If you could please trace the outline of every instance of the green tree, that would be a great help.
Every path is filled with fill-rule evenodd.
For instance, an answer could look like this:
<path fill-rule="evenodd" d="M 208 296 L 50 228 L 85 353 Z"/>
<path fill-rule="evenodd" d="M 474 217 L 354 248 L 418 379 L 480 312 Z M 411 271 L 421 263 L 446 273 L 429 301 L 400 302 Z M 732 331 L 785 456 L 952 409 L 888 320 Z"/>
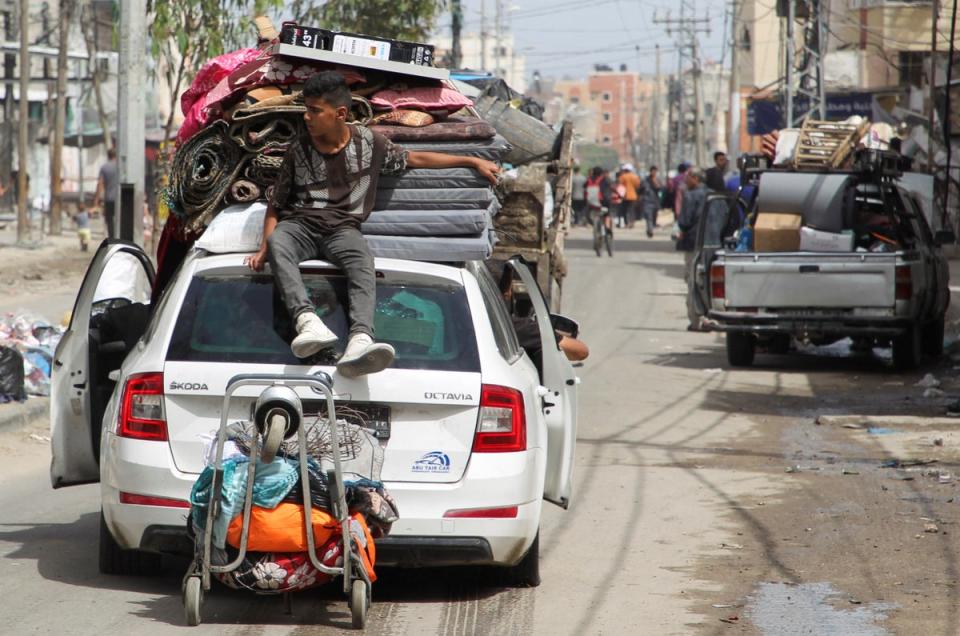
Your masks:
<path fill-rule="evenodd" d="M 427 40 L 441 11 L 446 7 L 446 0 L 341 0 L 324 2 L 320 0 L 294 0 L 286 4 L 286 12 L 305 25 L 313 25 L 335 30 L 421 42 Z"/>

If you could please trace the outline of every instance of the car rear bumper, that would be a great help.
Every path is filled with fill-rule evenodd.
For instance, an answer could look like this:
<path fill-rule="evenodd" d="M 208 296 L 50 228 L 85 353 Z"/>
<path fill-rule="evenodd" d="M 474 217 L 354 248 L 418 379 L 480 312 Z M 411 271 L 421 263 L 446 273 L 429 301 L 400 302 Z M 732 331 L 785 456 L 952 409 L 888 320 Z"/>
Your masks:
<path fill-rule="evenodd" d="M 179 528 L 185 536 L 189 508 L 120 503 L 120 492 L 188 502 L 191 489 L 197 478 L 195 474 L 181 473 L 174 468 L 168 445 L 164 443 L 121 438 L 112 433 L 105 433 L 101 458 L 101 504 L 106 523 L 120 547 L 126 549 L 148 549 L 156 551 L 181 551 L 162 549 L 168 543 L 146 536 L 147 528 Z"/>
<path fill-rule="evenodd" d="M 377 561 L 385 565 L 420 566 L 482 564 L 514 565 L 525 555 L 539 530 L 541 512 L 545 456 L 541 448 L 522 452 L 474 454 L 462 480 L 453 483 L 391 482 L 385 485 L 398 505 L 400 518 L 393 526 L 391 535 L 383 540 L 384 551 Z M 189 554 L 190 542 L 185 538 L 188 508 L 128 504 L 120 502 L 120 492 L 186 501 L 198 475 L 176 471 L 167 444 L 121 438 L 109 432 L 104 437 L 101 467 L 101 502 L 106 522 L 120 548 Z M 516 507 L 516 515 L 505 518 L 447 518 L 444 514 L 452 510 L 479 510 Z"/>
<path fill-rule="evenodd" d="M 912 324 L 911 320 L 898 317 L 892 317 L 829 315 L 812 317 L 784 316 L 773 314 L 759 314 L 748 312 L 723 312 L 712 310 L 708 314 L 710 330 L 725 332 L 748 332 L 762 334 L 797 334 L 802 333 L 859 336 L 892 337 L 902 334 Z"/>

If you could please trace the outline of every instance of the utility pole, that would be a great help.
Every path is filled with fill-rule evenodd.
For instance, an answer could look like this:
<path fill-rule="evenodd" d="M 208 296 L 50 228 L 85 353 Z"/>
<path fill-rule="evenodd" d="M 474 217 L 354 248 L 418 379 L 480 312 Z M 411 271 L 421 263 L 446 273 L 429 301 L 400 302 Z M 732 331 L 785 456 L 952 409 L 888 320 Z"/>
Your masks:
<path fill-rule="evenodd" d="M 54 123 L 51 165 L 51 184 L 50 221 L 49 234 L 54 235 L 61 235 L 62 209 L 62 184 L 61 180 L 67 97 L 67 54 L 69 30 L 73 11 L 73 0 L 60 0 L 58 18 L 59 38 L 58 42 L 56 113 Z"/>
<path fill-rule="evenodd" d="M 118 98 L 118 160 L 119 192 L 117 197 L 120 238 L 143 245 L 143 216 L 145 159 L 144 104 L 145 51 L 144 44 L 146 40 L 145 17 L 145 0 L 125 0 L 120 7 Z"/>
<path fill-rule="evenodd" d="M 680 0 L 680 19 L 671 18 L 669 14 L 663 20 L 655 14 L 653 23 L 665 25 L 668 37 L 674 35 L 678 52 L 677 69 L 677 81 L 679 89 L 676 101 L 678 108 L 676 120 L 676 141 L 677 155 L 681 160 L 685 158 L 687 134 L 687 121 L 693 119 L 696 145 L 695 154 L 700 164 L 703 156 L 702 115 L 699 111 L 698 102 L 702 105 L 702 90 L 698 88 L 700 83 L 699 46 L 697 42 L 698 33 L 710 34 L 709 15 L 703 18 L 696 17 L 693 0 Z M 687 86 L 684 73 L 686 67 L 692 68 L 693 85 L 688 88 L 693 100 L 687 100 Z M 688 113 L 690 101 L 693 101 L 694 113 Z"/>
<path fill-rule="evenodd" d="M 785 123 L 788 128 L 800 125 L 807 117 L 812 115 L 822 120 L 827 119 L 827 109 L 824 78 L 824 61 L 827 43 L 827 18 L 828 4 L 826 8 L 821 0 L 787 0 L 787 32 L 785 56 Z M 795 29 L 798 14 L 805 19 L 800 64 L 796 60 L 797 47 Z M 798 95 L 806 98 L 806 108 L 800 113 L 797 107 Z"/>
<path fill-rule="evenodd" d="M 4 54 L 4 65 L 5 93 L 3 101 L 3 125 L 0 131 L 0 182 L 7 186 L 11 181 L 14 152 L 13 105 L 13 81 L 16 64 L 16 56 L 13 52 Z M 8 2 L 4 7 L 3 15 L 5 40 L 11 43 L 14 39 L 13 12 L 14 5 Z M 0 205 L 13 199 L 11 188 L 11 194 L 0 197 Z"/>
<path fill-rule="evenodd" d="M 480 49 L 481 71 L 487 71 L 487 38 L 488 34 L 486 28 L 486 0 L 481 0 L 480 9 Z"/>
<path fill-rule="evenodd" d="M 695 105 L 694 109 L 695 119 L 694 125 L 695 147 L 695 161 L 696 165 L 701 167 L 705 165 L 704 152 L 703 99 L 703 89 L 702 70 L 698 40 L 694 37 L 693 42 L 693 67 L 694 95 Z"/>
<path fill-rule="evenodd" d="M 494 74 L 497 77 L 504 77 L 501 70 L 502 58 L 502 22 L 503 0 L 495 0 L 495 39 L 494 62 L 495 67 Z"/>
<path fill-rule="evenodd" d="M 659 44 L 657 44 L 655 54 L 656 73 L 654 90 L 652 135 L 653 155 L 652 164 L 660 166 L 663 170 L 661 152 L 661 138 L 660 140 L 661 125 L 660 116 L 661 84 L 662 80 L 661 73 L 661 54 Z"/>
<path fill-rule="evenodd" d="M 24 242 L 29 236 L 29 221 L 27 205 L 28 201 L 28 177 L 29 169 L 27 164 L 29 115 L 28 109 L 30 69 L 29 44 L 29 0 L 20 0 L 20 42 L 19 65 L 19 114 L 18 147 L 17 220 L 17 242 Z M 12 86 L 6 89 L 12 91 Z"/>
<path fill-rule="evenodd" d="M 451 53 L 451 59 L 450 61 L 452 68 L 457 69 L 461 68 L 462 62 L 461 34 L 462 28 L 463 16 L 461 0 L 451 0 L 451 30 L 452 34 Z"/>
<path fill-rule="evenodd" d="M 740 82 L 739 54 L 740 44 L 739 38 L 740 30 L 740 13 L 742 6 L 741 0 L 732 0 L 732 24 L 731 57 L 730 94 L 729 115 L 730 119 L 728 149 L 728 154 L 736 160 L 740 153 L 740 111 L 741 105 Z"/>

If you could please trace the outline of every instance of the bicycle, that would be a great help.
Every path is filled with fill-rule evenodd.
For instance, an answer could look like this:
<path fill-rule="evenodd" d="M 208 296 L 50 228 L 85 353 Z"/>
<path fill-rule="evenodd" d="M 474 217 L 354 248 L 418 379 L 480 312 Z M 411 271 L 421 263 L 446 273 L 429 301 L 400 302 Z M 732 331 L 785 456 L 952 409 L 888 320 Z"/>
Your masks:
<path fill-rule="evenodd" d="M 598 214 L 595 210 L 590 210 L 593 217 L 593 247 L 598 257 L 602 256 L 602 251 L 604 247 L 611 258 L 613 254 L 613 235 L 612 228 L 608 227 L 607 220 L 610 219 L 610 210 L 606 207 L 601 207 Z"/>

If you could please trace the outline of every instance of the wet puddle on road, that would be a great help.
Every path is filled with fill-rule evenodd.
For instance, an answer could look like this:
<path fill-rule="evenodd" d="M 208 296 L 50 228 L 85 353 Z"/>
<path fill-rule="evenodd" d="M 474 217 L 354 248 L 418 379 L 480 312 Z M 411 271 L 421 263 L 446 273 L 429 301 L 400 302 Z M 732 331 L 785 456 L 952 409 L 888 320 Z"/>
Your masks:
<path fill-rule="evenodd" d="M 862 604 L 837 590 L 829 583 L 786 584 L 782 583 L 763 583 L 748 599 L 746 613 L 761 634 L 783 636 L 818 634 L 852 636 L 887 636 L 893 633 L 877 624 L 887 618 L 886 614 L 895 608 L 894 604 L 882 603 Z"/>

